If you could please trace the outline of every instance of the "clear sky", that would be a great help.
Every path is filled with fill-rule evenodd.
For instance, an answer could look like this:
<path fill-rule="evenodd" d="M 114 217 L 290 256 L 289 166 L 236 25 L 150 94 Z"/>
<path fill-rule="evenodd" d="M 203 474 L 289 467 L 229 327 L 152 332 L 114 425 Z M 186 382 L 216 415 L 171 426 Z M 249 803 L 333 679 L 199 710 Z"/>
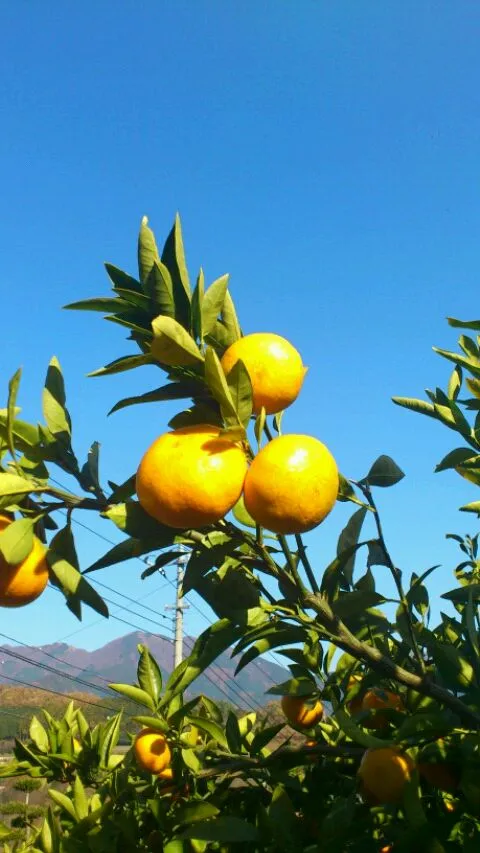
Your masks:
<path fill-rule="evenodd" d="M 445 589 L 458 555 L 444 533 L 476 531 L 476 519 L 458 513 L 458 506 L 476 498 L 475 488 L 451 473 L 433 475 L 434 464 L 459 441 L 444 429 L 392 405 L 392 394 L 422 396 L 424 386 L 445 386 L 450 370 L 430 349 L 433 344 L 453 348 L 456 337 L 443 318 L 476 316 L 479 272 L 480 5 L 462 0 L 398 0 L 384 4 L 373 0 L 229 0 L 87 0 L 81 3 L 3 2 L 0 29 L 0 222 L 2 325 L 0 344 L 4 400 L 8 379 L 20 364 L 25 370 L 20 400 L 25 418 L 39 419 L 41 390 L 48 361 L 56 353 L 65 372 L 77 454 L 83 459 L 93 438 L 102 441 L 102 477 L 119 481 L 133 472 L 146 446 L 163 430 L 173 411 L 161 405 L 131 409 L 106 419 L 107 410 L 121 397 L 149 390 L 157 376 L 148 369 L 106 379 L 87 379 L 84 374 L 129 351 L 122 330 L 93 315 L 62 312 L 61 305 L 83 297 L 107 294 L 108 282 L 101 265 L 105 260 L 136 273 L 136 236 L 141 216 L 147 213 L 161 243 L 179 209 L 192 275 L 202 263 L 209 281 L 227 271 L 245 331 L 274 330 L 295 342 L 310 369 L 302 396 L 284 420 L 286 430 L 313 433 L 330 447 L 347 477 L 362 477 L 380 452 L 392 455 L 408 476 L 395 488 L 377 494 L 394 560 L 408 573 L 442 562 L 437 582 Z M 52 589 L 30 608 L 0 614 L 0 631 L 38 645 L 72 635 L 71 643 L 92 649 L 131 629 L 118 621 L 103 621 L 86 609 L 83 630 Z M 97 579 L 163 613 L 174 592 L 159 579 L 139 580 L 141 564 L 132 562 L 98 573 Z M 347 512 L 341 505 L 309 539 L 311 558 L 320 569 L 330 561 Z M 109 546 L 78 527 L 78 547 L 85 567 Z M 108 522 L 83 516 L 81 520 L 116 541 L 121 538 Z M 196 634 L 206 625 L 193 607 L 186 614 L 186 632 Z M 119 611 L 119 616 L 156 631 L 153 624 Z"/>

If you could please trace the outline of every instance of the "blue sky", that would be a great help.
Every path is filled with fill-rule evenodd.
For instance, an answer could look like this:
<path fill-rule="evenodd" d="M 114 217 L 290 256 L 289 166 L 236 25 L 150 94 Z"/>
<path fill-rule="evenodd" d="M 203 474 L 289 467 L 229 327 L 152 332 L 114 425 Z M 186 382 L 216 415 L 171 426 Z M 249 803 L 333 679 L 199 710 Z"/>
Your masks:
<path fill-rule="evenodd" d="M 147 369 L 108 379 L 86 379 L 85 373 L 129 351 L 122 331 L 95 315 L 61 312 L 61 305 L 79 298 L 106 294 L 108 283 L 101 264 L 106 260 L 135 273 L 137 231 L 142 214 L 147 214 L 161 242 L 179 209 L 192 276 L 202 263 L 208 280 L 230 271 L 232 289 L 245 331 L 269 330 L 285 335 L 299 348 L 310 370 L 300 399 L 284 418 L 286 430 L 312 433 L 329 445 L 346 476 L 362 477 L 380 452 L 392 455 L 408 475 L 400 485 L 377 495 L 394 559 L 408 573 L 443 563 L 431 590 L 445 589 L 458 554 L 444 533 L 476 531 L 475 519 L 458 514 L 458 506 L 476 498 L 475 488 L 452 474 L 433 475 L 434 464 L 459 441 L 437 425 L 395 408 L 389 398 L 395 394 L 422 396 L 424 386 L 446 385 L 450 367 L 430 351 L 433 344 L 453 348 L 456 337 L 443 318 L 475 316 L 478 279 L 480 97 L 478 51 L 480 7 L 469 2 L 403 2 L 284 0 L 143 0 L 91 0 L 82 4 L 4 3 L 0 60 L 1 172 L 0 233 L 3 322 L 0 343 L 4 399 L 9 378 L 20 364 L 25 371 L 20 400 L 26 418 L 39 419 L 41 389 L 48 360 L 56 353 L 65 372 L 77 454 L 83 459 L 93 438 L 102 441 L 102 477 L 119 481 L 132 473 L 149 442 L 163 430 L 173 411 L 160 405 L 127 410 L 107 419 L 106 413 L 118 398 L 150 389 L 156 376 Z M 1 631 L 35 644 L 53 642 L 82 629 L 68 641 L 92 649 L 130 629 L 121 623 L 101 621 L 87 610 L 80 626 L 50 589 L 29 609 L 2 613 Z M 100 573 L 97 579 L 163 613 L 174 591 L 157 579 L 140 582 L 140 564 L 130 562 Z M 319 568 L 328 564 L 347 513 L 341 505 L 309 539 L 311 558 Z M 106 544 L 78 527 L 78 545 L 84 566 L 103 553 Z M 193 607 L 186 615 L 186 632 L 197 634 L 206 624 Z M 112 539 L 120 538 L 106 520 L 80 519 Z M 154 625 L 121 612 L 117 615 L 156 631 Z"/>

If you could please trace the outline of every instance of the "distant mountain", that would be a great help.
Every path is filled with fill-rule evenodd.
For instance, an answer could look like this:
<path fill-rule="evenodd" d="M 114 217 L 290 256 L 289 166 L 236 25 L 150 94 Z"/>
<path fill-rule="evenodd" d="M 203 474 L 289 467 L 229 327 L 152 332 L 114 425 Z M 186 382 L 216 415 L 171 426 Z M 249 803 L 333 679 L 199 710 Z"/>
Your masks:
<path fill-rule="evenodd" d="M 39 647 L 0 646 L 0 683 L 11 684 L 7 676 L 33 686 L 68 693 L 89 692 L 105 698 L 108 694 L 108 683 L 135 683 L 138 657 L 137 645 L 141 643 L 147 645 L 157 661 L 165 678 L 173 669 L 173 644 L 169 638 L 136 631 L 115 640 L 91 652 L 62 643 L 56 643 Z M 290 672 L 280 666 L 264 659 L 252 662 L 234 678 L 234 672 L 239 658 L 232 660 L 228 652 L 223 654 L 191 685 L 191 694 L 203 693 L 214 699 L 227 701 L 240 708 L 250 708 L 256 704 L 265 705 L 270 698 L 264 692 L 275 684 L 287 680 Z M 185 655 L 192 648 L 195 638 L 187 637 L 184 642 Z"/>

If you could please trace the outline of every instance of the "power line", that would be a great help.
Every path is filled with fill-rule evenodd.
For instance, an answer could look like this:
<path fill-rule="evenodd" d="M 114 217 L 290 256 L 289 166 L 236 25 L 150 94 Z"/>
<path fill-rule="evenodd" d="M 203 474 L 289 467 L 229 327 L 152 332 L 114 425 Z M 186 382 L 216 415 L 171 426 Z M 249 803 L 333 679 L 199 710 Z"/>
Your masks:
<path fill-rule="evenodd" d="M 76 665 L 54 655 L 46 651 L 40 647 L 31 647 L 26 643 L 4 634 L 0 632 L 0 636 L 16 644 L 17 645 L 37 651 L 49 658 L 61 663 L 66 666 L 79 670 L 79 672 L 89 672 L 88 668 L 82 668 Z M 94 674 L 96 678 L 98 678 L 108 684 L 111 682 L 103 676 Z M 28 659 L 30 663 L 32 659 Z"/>
<path fill-rule="evenodd" d="M 34 661 L 20 654 L 0 646 L 0 653 L 21 661 L 30 665 L 36 667 L 72 682 L 95 690 L 100 690 L 108 695 L 111 695 L 111 691 L 107 689 L 86 680 L 82 679 L 61 671 L 56 668 L 38 661 Z"/>
<path fill-rule="evenodd" d="M 1 678 L 32 688 L 36 690 L 50 693 L 61 697 L 70 699 L 81 704 L 85 704 L 105 710 L 110 710 L 115 713 L 119 713 L 119 709 L 100 704 L 71 694 L 58 691 L 22 680 L 2 673 Z M 126 715 L 130 717 L 134 715 L 128 714 Z"/>

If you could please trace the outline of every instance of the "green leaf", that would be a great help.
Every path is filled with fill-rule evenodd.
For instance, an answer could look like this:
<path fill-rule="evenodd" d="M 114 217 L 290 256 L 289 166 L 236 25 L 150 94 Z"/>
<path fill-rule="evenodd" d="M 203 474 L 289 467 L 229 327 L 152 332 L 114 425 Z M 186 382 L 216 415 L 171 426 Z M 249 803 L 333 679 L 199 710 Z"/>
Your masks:
<path fill-rule="evenodd" d="M 37 718 L 36 716 L 33 716 L 30 723 L 29 732 L 30 738 L 41 752 L 48 752 L 49 748 L 49 739 L 46 731 L 44 727 Z"/>
<path fill-rule="evenodd" d="M 112 548 L 104 555 L 83 571 L 83 575 L 131 559 L 140 557 L 145 554 L 150 552 L 155 546 L 150 542 L 143 542 L 139 539 L 135 538 L 129 538 L 119 543 Z"/>
<path fill-rule="evenodd" d="M 452 590 L 441 595 L 441 598 L 451 601 L 456 604 L 466 604 L 471 596 L 474 601 L 480 601 L 480 583 L 473 583 L 468 585 Z"/>
<path fill-rule="evenodd" d="M 144 690 L 151 698 L 156 705 L 160 697 L 162 686 L 162 677 L 160 669 L 156 661 L 152 656 L 146 646 L 139 645 L 138 649 L 140 654 L 137 670 L 137 678 L 140 688 Z"/>
<path fill-rule="evenodd" d="M 472 448 L 465 448 L 457 448 L 448 453 L 435 468 L 435 472 L 439 472 L 451 468 L 455 468 L 459 465 L 468 461 L 480 460 L 480 456 L 476 455 Z"/>
<path fill-rule="evenodd" d="M 116 359 L 105 366 L 87 374 L 88 377 L 94 377 L 117 374 L 123 372 L 134 369 L 141 366 L 153 364 L 154 360 L 150 354 L 141 354 L 140 355 L 130 356 L 126 356 Z"/>
<path fill-rule="evenodd" d="M 462 383 L 462 370 L 460 366 L 456 366 L 452 372 L 449 380 L 447 392 L 449 399 L 456 400 L 460 391 Z"/>
<path fill-rule="evenodd" d="M 172 279 L 168 269 L 161 261 L 156 259 L 145 282 L 145 292 L 149 296 L 152 309 L 155 315 L 161 315 L 175 318 L 175 308 Z"/>
<path fill-rule="evenodd" d="M 25 560 L 32 550 L 34 543 L 34 530 L 35 519 L 24 518 L 11 522 L 0 534 L 0 551 L 8 565 L 16 566 Z"/>
<path fill-rule="evenodd" d="M 450 326 L 458 328 L 463 328 L 478 331 L 480 331 L 480 320 L 471 320 L 465 321 L 448 317 L 447 320 Z"/>
<path fill-rule="evenodd" d="M 200 424 L 206 424 L 216 425 L 222 428 L 223 422 L 216 403 L 212 400 L 210 404 L 198 403 L 172 417 L 167 425 L 172 429 L 177 429 L 182 427 Z"/>
<path fill-rule="evenodd" d="M 185 380 L 183 381 L 170 383 L 152 391 L 146 393 L 142 395 L 125 398 L 114 405 L 109 414 L 113 413 L 129 406 L 146 403 L 168 401 L 187 398 L 191 398 L 201 390 L 201 384 L 194 380 Z"/>
<path fill-rule="evenodd" d="M 460 511 L 468 512 L 472 512 L 478 514 L 480 517 L 480 501 L 474 501 L 460 507 Z"/>
<path fill-rule="evenodd" d="M 237 413 L 227 381 L 224 372 L 217 355 L 212 347 L 208 346 L 206 350 L 205 357 L 205 380 L 214 398 L 220 406 L 223 417 L 226 423 L 238 423 Z"/>
<path fill-rule="evenodd" d="M 246 429 L 252 415 L 253 404 L 252 393 L 252 386 L 249 374 L 243 362 L 238 360 L 226 378 L 227 383 L 233 403 L 239 421 Z"/>
<path fill-rule="evenodd" d="M 88 800 L 80 776 L 76 773 L 73 785 L 73 802 L 78 819 L 82 820 L 84 818 L 88 815 Z"/>
<path fill-rule="evenodd" d="M 69 414 L 66 408 L 66 402 L 65 389 L 62 375 L 60 365 L 55 356 L 51 360 L 48 368 L 42 402 L 43 414 L 48 427 L 52 434 L 64 437 L 65 443 L 69 444 L 71 429 L 71 423 Z"/>
<path fill-rule="evenodd" d="M 109 685 L 110 688 L 121 695 L 125 696 L 129 699 L 138 704 L 147 707 L 149 710 L 154 711 L 155 707 L 154 703 L 150 695 L 144 690 L 136 686 L 123 684 L 114 683 Z"/>
<path fill-rule="evenodd" d="M 214 817 L 220 813 L 220 810 L 215 806 L 208 802 L 192 802 L 184 805 L 177 810 L 175 817 L 175 821 L 177 825 L 188 824 L 192 824 L 196 822 L 201 821 Z"/>
<path fill-rule="evenodd" d="M 390 562 L 384 547 L 379 540 L 372 540 L 368 542 L 368 550 L 367 565 L 368 569 L 375 565 L 385 566 L 390 567 Z"/>
<path fill-rule="evenodd" d="M 207 733 L 212 738 L 224 749 L 228 749 L 228 743 L 223 726 L 213 720 L 207 718 L 188 715 L 185 721 Z"/>
<path fill-rule="evenodd" d="M 215 326 L 223 307 L 228 286 L 229 279 L 229 275 L 223 275 L 212 283 L 205 293 L 203 301 L 202 312 L 202 319 L 203 335 L 209 335 L 214 331 Z"/>
<path fill-rule="evenodd" d="M 358 542 L 359 537 L 365 518 L 367 509 L 363 507 L 353 513 L 340 535 L 337 544 L 337 557 L 347 549 L 354 545 Z M 343 566 L 343 574 L 350 585 L 352 581 L 355 560 L 355 551 L 353 551 L 351 556 Z"/>
<path fill-rule="evenodd" d="M 197 639 L 188 658 L 178 667 L 172 673 L 167 683 L 163 698 L 162 705 L 166 704 L 176 695 L 183 692 L 215 659 L 231 645 L 238 640 L 242 633 L 242 628 L 227 619 L 220 619 L 204 631 Z"/>
<path fill-rule="evenodd" d="M 195 342 L 182 325 L 172 318 L 160 315 L 151 322 L 154 336 L 151 346 L 152 355 L 162 364 L 173 366 L 179 366 L 197 364 L 203 362 L 203 357 Z"/>
<path fill-rule="evenodd" d="M 115 288 L 119 288 L 125 290 L 140 293 L 142 289 L 139 281 L 110 263 L 104 263 L 107 273 Z"/>
<path fill-rule="evenodd" d="M 333 560 L 325 570 L 322 578 L 321 591 L 331 601 L 337 597 L 339 589 L 344 578 L 343 573 L 344 566 L 349 564 L 349 562 L 358 549 L 367 544 L 367 542 L 356 543 L 346 549 Z"/>
<path fill-rule="evenodd" d="M 138 240 L 138 263 L 140 280 L 144 286 L 154 265 L 155 261 L 159 260 L 159 255 L 153 232 L 148 225 L 148 217 L 143 216 L 141 223 Z"/>
<path fill-rule="evenodd" d="M 194 290 L 192 298 L 192 329 L 194 338 L 203 343 L 204 332 L 203 330 L 202 317 L 204 294 L 204 276 L 203 269 L 201 268 L 198 275 L 195 289 Z"/>
<path fill-rule="evenodd" d="M 405 476 L 402 471 L 390 457 L 382 455 L 375 461 L 365 479 L 370 486 L 387 487 L 393 486 L 401 480 Z"/>
<path fill-rule="evenodd" d="M 19 368 L 11 379 L 8 386 L 8 401 L 6 427 L 7 437 L 7 443 L 8 449 L 13 459 L 15 459 L 14 433 L 13 429 L 14 425 L 16 410 L 16 401 L 22 373 L 21 368 Z"/>
<path fill-rule="evenodd" d="M 435 419 L 437 418 L 434 407 L 431 403 L 416 399 L 396 396 L 391 398 L 395 404 L 415 412 L 426 415 Z"/>
<path fill-rule="evenodd" d="M 165 719 L 158 717 L 153 717 L 141 715 L 132 717 L 133 720 L 138 723 L 143 727 L 149 728 L 155 731 L 158 731 L 164 734 L 168 733 L 169 729 L 170 729 L 169 725 Z"/>
<path fill-rule="evenodd" d="M 157 312 L 152 310 L 149 298 L 142 292 L 137 292 L 139 291 L 120 288 L 115 288 L 115 293 L 126 302 L 129 304 L 129 311 L 132 307 L 139 309 L 149 317 L 153 312 L 154 316 Z"/>
<path fill-rule="evenodd" d="M 171 552 L 164 553 L 158 556 L 155 560 L 154 564 L 150 566 L 141 573 L 141 578 L 142 580 L 156 573 L 169 563 L 183 556 L 183 552 L 179 551 L 169 551 Z"/>
<path fill-rule="evenodd" d="M 318 688 L 316 684 L 312 679 L 304 678 L 292 678 L 278 685 L 276 685 L 266 691 L 267 694 L 284 696 L 289 695 L 299 697 L 311 697 L 318 693 Z"/>
<path fill-rule="evenodd" d="M 15 474 L 5 473 L 0 473 L 0 497 L 6 497 L 24 495 L 33 492 L 40 492 L 44 491 L 44 487 L 36 484 L 34 481 L 26 479 Z"/>
<path fill-rule="evenodd" d="M 338 598 L 332 603 L 332 608 L 336 616 L 343 620 L 347 620 L 352 616 L 366 611 L 370 608 L 387 601 L 383 596 L 373 591 L 357 589 L 351 592 L 340 594 Z"/>
<path fill-rule="evenodd" d="M 68 796 L 55 789 L 49 788 L 48 793 L 52 800 L 65 811 L 66 811 L 75 822 L 77 822 L 77 816 L 75 808 L 73 803 Z"/>
<path fill-rule="evenodd" d="M 127 310 L 129 306 L 127 302 L 120 298 L 108 297 L 100 297 L 82 300 L 62 306 L 67 310 L 84 310 L 105 313 L 115 313 L 123 310 Z"/>
<path fill-rule="evenodd" d="M 223 843 L 242 843 L 253 842 L 257 840 L 257 832 L 254 826 L 237 817 L 231 816 L 221 816 L 217 818 L 195 824 L 182 832 L 181 838 L 211 841 L 215 841 Z"/>
<path fill-rule="evenodd" d="M 75 566 L 66 559 L 63 558 L 53 550 L 53 546 L 54 540 L 52 540 L 51 546 L 48 552 L 47 557 L 52 576 L 56 583 L 61 589 L 68 600 L 73 599 L 74 601 L 83 602 L 104 617 L 108 617 L 109 613 L 108 608 L 103 600 L 96 591 L 85 579 Z"/>
<path fill-rule="evenodd" d="M 168 236 L 163 249 L 161 259 L 171 274 L 175 303 L 175 318 L 186 328 L 190 328 L 190 285 L 188 272 L 186 264 L 180 218 L 177 212 L 174 224 Z"/>
<path fill-rule="evenodd" d="M 232 343 L 239 339 L 241 336 L 241 331 L 233 300 L 228 289 L 227 288 L 221 314 L 221 318 L 227 334 L 228 340 Z"/>
<path fill-rule="evenodd" d="M 246 509 L 243 496 L 242 494 L 241 496 L 235 505 L 232 511 L 235 518 L 239 523 L 247 527 L 254 529 L 256 528 L 256 523 L 250 515 Z"/>
<path fill-rule="evenodd" d="M 98 493 L 102 491 L 99 480 L 99 451 L 100 447 L 99 442 L 94 441 L 89 449 L 86 462 L 81 471 L 82 481 L 84 481 L 88 489 Z"/>
<path fill-rule="evenodd" d="M 305 638 L 305 629 L 297 626 L 288 626 L 281 627 L 275 625 L 273 632 L 270 628 L 270 625 L 267 625 L 262 635 L 255 641 L 241 658 L 235 670 L 235 676 L 246 666 L 259 656 L 281 646 L 286 646 L 290 643 L 303 642 Z M 236 654 L 237 650 L 233 653 Z"/>
<path fill-rule="evenodd" d="M 128 500 L 123 503 L 111 505 L 101 514 L 110 520 L 123 532 L 129 536 L 152 543 L 156 543 L 156 548 L 163 548 L 173 544 L 177 533 L 173 528 L 162 524 L 151 517 L 136 500 Z"/>

